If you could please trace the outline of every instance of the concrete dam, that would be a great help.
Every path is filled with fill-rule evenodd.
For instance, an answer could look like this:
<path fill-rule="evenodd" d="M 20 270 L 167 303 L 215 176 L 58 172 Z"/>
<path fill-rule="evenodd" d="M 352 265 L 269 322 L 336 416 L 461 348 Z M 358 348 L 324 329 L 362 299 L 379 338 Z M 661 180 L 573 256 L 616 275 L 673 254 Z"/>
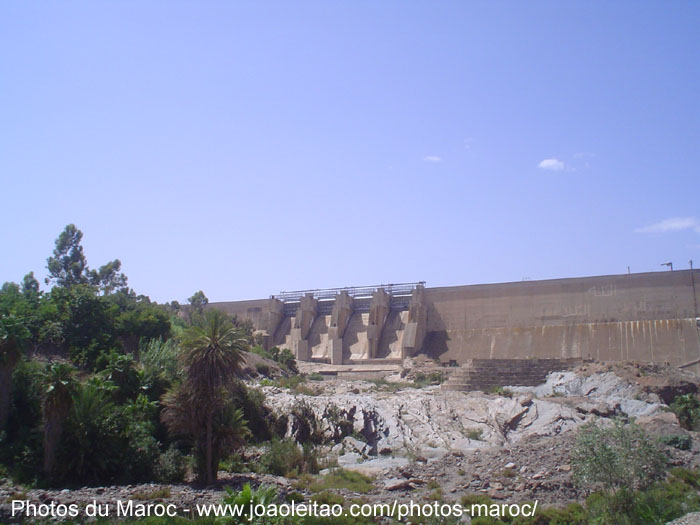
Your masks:
<path fill-rule="evenodd" d="M 213 303 L 209 305 L 251 322 L 268 347 L 288 348 L 301 360 L 340 364 L 399 362 L 403 358 L 423 353 L 447 363 L 462 364 L 472 359 L 554 359 L 589 358 L 601 361 L 632 361 L 666 363 L 700 372 L 700 316 L 698 312 L 700 270 L 675 271 L 431 288 L 423 282 L 281 293 L 267 299 Z"/>

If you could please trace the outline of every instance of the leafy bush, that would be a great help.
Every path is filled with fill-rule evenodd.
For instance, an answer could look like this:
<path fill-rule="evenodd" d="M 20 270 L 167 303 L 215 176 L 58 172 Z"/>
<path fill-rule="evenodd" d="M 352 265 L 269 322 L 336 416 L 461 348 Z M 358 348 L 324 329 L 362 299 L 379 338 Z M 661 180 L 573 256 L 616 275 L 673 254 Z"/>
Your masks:
<path fill-rule="evenodd" d="M 296 359 L 293 353 L 288 349 L 282 349 L 275 360 L 285 367 L 289 371 L 294 374 L 298 374 L 299 372 L 296 363 Z"/>
<path fill-rule="evenodd" d="M 277 347 L 273 347 L 267 351 L 259 345 L 251 347 L 250 351 L 264 358 L 277 362 L 283 368 L 294 375 L 299 373 L 294 355 L 289 349 L 285 349 L 281 350 Z"/>
<path fill-rule="evenodd" d="M 684 394 L 676 397 L 670 405 L 671 410 L 675 413 L 679 420 L 681 427 L 687 430 L 697 430 L 700 426 L 700 402 L 695 394 Z"/>
<path fill-rule="evenodd" d="M 319 470 L 318 457 L 316 451 L 309 445 L 300 446 L 292 440 L 272 440 L 259 460 L 259 464 L 261 471 L 280 476 L 296 476 L 302 474 L 309 473 L 316 474 Z"/>
<path fill-rule="evenodd" d="M 610 427 L 602 428 L 592 422 L 580 428 L 571 457 L 575 481 L 582 487 L 589 490 L 602 489 L 602 491 L 590 496 L 586 504 L 593 522 L 624 524 L 647 523 L 664 523 L 658 517 L 667 514 L 659 497 L 661 484 L 656 482 L 664 477 L 667 459 L 660 447 L 659 443 L 654 441 L 634 421 L 628 424 L 616 419 Z"/>
<path fill-rule="evenodd" d="M 660 441 L 664 444 L 675 448 L 681 450 L 690 450 L 692 446 L 692 438 L 688 435 L 671 435 L 662 437 Z"/>
<path fill-rule="evenodd" d="M 178 353 L 178 349 L 175 339 L 170 339 L 166 341 L 160 339 L 148 339 L 141 342 L 139 353 L 139 362 L 147 369 L 149 369 L 160 372 L 168 382 L 174 382 L 177 378 L 179 374 L 179 367 L 177 359 Z"/>
<path fill-rule="evenodd" d="M 342 505 L 346 502 L 343 496 L 329 491 L 322 491 L 321 493 L 315 494 L 311 497 L 312 501 L 316 502 L 320 505 L 324 504 L 329 506 L 336 505 Z"/>
<path fill-rule="evenodd" d="M 232 453 L 228 457 L 221 461 L 219 468 L 220 470 L 233 473 L 238 473 L 247 472 L 251 470 L 244 458 L 240 453 Z"/>
<path fill-rule="evenodd" d="M 266 377 L 270 377 L 270 368 L 267 364 L 261 363 L 257 363 L 255 366 L 257 373 Z"/>
<path fill-rule="evenodd" d="M 664 476 L 666 465 L 666 457 L 658 445 L 639 426 L 632 422 L 626 424 L 618 418 L 611 427 L 603 428 L 592 422 L 582 426 L 578 433 L 576 443 L 571 455 L 571 460 L 574 471 L 574 478 L 579 485 L 590 490 L 598 488 L 615 491 L 620 489 L 631 490 L 644 489 Z"/>
<path fill-rule="evenodd" d="M 294 389 L 301 385 L 306 379 L 305 377 L 300 375 L 290 377 L 286 378 L 280 378 L 278 383 L 281 388 L 285 388 Z"/>
<path fill-rule="evenodd" d="M 414 383 L 418 386 L 436 385 L 444 382 L 445 378 L 443 373 L 436 371 L 425 374 L 424 372 L 417 372 L 414 377 Z"/>
<path fill-rule="evenodd" d="M 246 513 L 251 508 L 259 505 L 266 506 L 276 503 L 277 493 L 275 487 L 261 486 L 254 491 L 247 482 L 240 491 L 235 491 L 229 487 L 226 487 L 227 494 L 223 499 L 223 504 L 244 508 Z M 269 523 L 268 518 L 261 516 L 253 517 L 250 521 L 247 515 L 226 517 L 225 523 L 236 525 L 241 524 L 265 524 Z"/>
<path fill-rule="evenodd" d="M 265 404 L 265 396 L 262 390 L 258 388 L 250 388 L 240 381 L 236 381 L 231 388 L 231 395 L 233 404 L 241 408 L 248 427 L 251 431 L 252 441 L 257 443 L 270 440 L 273 436 L 272 426 L 274 422 L 274 416 L 270 410 Z"/>
<path fill-rule="evenodd" d="M 183 481 L 186 473 L 186 460 L 180 451 L 171 445 L 166 452 L 160 455 L 158 462 L 155 468 L 155 476 L 158 481 L 165 483 L 178 483 Z"/>
<path fill-rule="evenodd" d="M 693 488 L 700 489 L 700 472 L 681 467 L 675 467 L 670 470 L 671 479 L 681 481 L 686 484 Z"/>

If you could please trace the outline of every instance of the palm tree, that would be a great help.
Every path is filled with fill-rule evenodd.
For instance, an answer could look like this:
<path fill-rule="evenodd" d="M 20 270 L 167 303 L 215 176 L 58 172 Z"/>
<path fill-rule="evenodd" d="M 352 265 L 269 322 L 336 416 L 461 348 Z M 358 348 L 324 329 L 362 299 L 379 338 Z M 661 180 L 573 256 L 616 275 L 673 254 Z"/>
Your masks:
<path fill-rule="evenodd" d="M 192 427 L 190 432 L 204 449 L 203 458 L 204 472 L 199 472 L 200 479 L 210 485 L 216 481 L 219 459 L 218 445 L 223 445 L 215 440 L 215 421 L 228 404 L 225 389 L 231 385 L 243 361 L 242 352 L 248 349 L 248 342 L 246 334 L 234 325 L 223 312 L 216 310 L 209 310 L 185 331 L 181 338 L 181 360 L 186 373 L 186 377 L 181 389 L 175 396 L 183 406 L 187 406 Z M 176 409 L 172 404 L 165 403 L 173 409 L 164 415 L 164 421 L 173 425 Z"/>
<path fill-rule="evenodd" d="M 114 386 L 98 377 L 95 377 L 76 386 L 72 397 L 73 401 L 70 411 L 70 435 L 74 452 L 67 460 L 66 469 L 69 479 L 80 480 L 84 482 L 98 482 L 114 469 L 113 461 L 114 451 L 112 447 L 115 437 L 109 427 L 109 419 L 116 411 L 111 399 Z"/>
<path fill-rule="evenodd" d="M 200 482 L 215 483 L 220 460 L 226 454 L 243 445 L 250 434 L 242 409 L 235 407 L 229 392 L 222 388 L 209 406 L 213 409 L 205 412 L 195 402 L 185 386 L 181 384 L 170 391 L 163 397 L 162 403 L 164 407 L 160 418 L 174 435 L 184 435 L 193 437 L 198 477 Z M 208 423 L 210 414 L 212 415 L 211 433 L 208 433 Z M 208 460 L 208 450 L 211 450 L 211 459 Z"/>
<path fill-rule="evenodd" d="M 46 387 L 44 391 L 43 407 L 44 421 L 44 471 L 46 475 L 51 475 L 55 463 L 56 449 L 62 435 L 64 424 L 72 405 L 72 394 L 75 384 L 73 376 L 74 370 L 71 366 L 61 363 L 49 365 L 46 370 L 44 380 Z"/>

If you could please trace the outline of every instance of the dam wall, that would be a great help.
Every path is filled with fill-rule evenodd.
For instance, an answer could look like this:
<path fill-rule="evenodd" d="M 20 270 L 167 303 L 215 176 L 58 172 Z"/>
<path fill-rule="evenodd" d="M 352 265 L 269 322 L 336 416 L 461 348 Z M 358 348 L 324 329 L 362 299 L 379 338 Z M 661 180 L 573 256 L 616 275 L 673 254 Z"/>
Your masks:
<path fill-rule="evenodd" d="M 699 371 L 700 341 L 698 315 L 700 270 L 674 271 L 434 288 L 425 288 L 420 282 L 412 287 L 386 291 L 382 286 L 374 287 L 362 297 L 343 296 L 315 299 L 312 291 L 302 309 L 303 298 L 291 304 L 274 297 L 269 299 L 210 304 L 251 322 L 266 338 L 267 344 L 290 348 L 299 358 L 339 363 L 381 359 L 396 360 L 421 352 L 447 362 L 463 363 L 470 359 L 589 358 L 604 361 L 624 361 L 665 362 Z"/>

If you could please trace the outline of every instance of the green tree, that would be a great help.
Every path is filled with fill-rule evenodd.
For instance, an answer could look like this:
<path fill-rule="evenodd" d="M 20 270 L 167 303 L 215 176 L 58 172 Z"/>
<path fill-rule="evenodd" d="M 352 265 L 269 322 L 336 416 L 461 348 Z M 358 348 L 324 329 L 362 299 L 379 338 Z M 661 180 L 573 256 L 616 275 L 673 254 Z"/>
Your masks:
<path fill-rule="evenodd" d="M 63 344 L 68 350 L 74 362 L 90 369 L 95 369 L 99 356 L 106 355 L 117 346 L 116 320 L 119 313 L 118 307 L 106 298 L 98 296 L 94 287 L 83 284 L 67 288 L 57 287 L 51 291 L 50 300 L 54 303 L 61 326 L 60 330 L 63 340 Z"/>
<path fill-rule="evenodd" d="M 167 339 L 171 334 L 171 323 L 168 315 L 162 307 L 146 301 L 132 301 L 123 306 L 121 311 L 115 321 L 116 332 L 126 351 L 137 353 L 140 340 Z"/>
<path fill-rule="evenodd" d="M 97 270 L 89 270 L 87 273 L 90 284 L 99 288 L 105 296 L 114 292 L 128 289 L 127 278 L 125 274 L 121 272 L 121 263 L 119 259 L 115 259 L 102 266 Z"/>
<path fill-rule="evenodd" d="M 49 271 L 49 275 L 46 279 L 46 284 L 54 283 L 59 286 L 66 287 L 78 284 L 83 284 L 87 282 L 87 262 L 81 244 L 83 233 L 73 224 L 68 224 L 56 240 L 53 255 L 47 259 L 47 267 Z"/>
<path fill-rule="evenodd" d="M 22 284 L 22 293 L 25 297 L 27 299 L 31 301 L 36 301 L 40 295 L 39 283 L 34 276 L 34 272 L 30 272 L 24 276 Z"/>
<path fill-rule="evenodd" d="M 247 336 L 231 322 L 224 313 L 217 310 L 209 310 L 184 332 L 180 341 L 182 351 L 181 358 L 186 376 L 182 386 L 167 399 L 163 420 L 173 431 L 182 430 L 179 419 L 188 415 L 194 423 L 186 429 L 194 437 L 200 459 L 199 479 L 209 484 L 215 483 L 221 451 L 221 446 L 227 443 L 226 439 L 216 440 L 215 427 L 218 418 L 221 429 L 226 427 L 225 416 L 230 404 L 226 389 L 231 385 L 240 369 L 243 358 L 242 352 L 247 350 Z M 181 412 L 178 406 L 183 406 L 188 409 Z"/>
<path fill-rule="evenodd" d="M 188 300 L 190 307 L 188 311 L 190 322 L 197 316 L 202 315 L 204 307 L 208 304 L 208 299 L 203 291 L 199 290 L 191 296 Z"/>
<path fill-rule="evenodd" d="M 100 290 L 103 295 L 109 295 L 117 291 L 128 290 L 127 279 L 126 275 L 121 272 L 121 261 L 117 259 L 111 261 L 95 270 L 91 270 L 88 266 L 81 243 L 83 234 L 74 224 L 68 224 L 56 240 L 53 255 L 47 259 L 47 267 L 50 275 L 45 279 L 47 284 L 53 283 L 61 287 L 69 287 L 81 284 L 89 284 Z"/>
<path fill-rule="evenodd" d="M 73 376 L 74 370 L 71 366 L 61 363 L 56 363 L 48 366 L 45 373 L 45 387 L 43 403 L 44 429 L 44 472 L 49 477 L 53 472 L 56 456 L 56 449 L 62 435 L 65 422 L 72 405 L 72 394 L 75 384 Z"/>

